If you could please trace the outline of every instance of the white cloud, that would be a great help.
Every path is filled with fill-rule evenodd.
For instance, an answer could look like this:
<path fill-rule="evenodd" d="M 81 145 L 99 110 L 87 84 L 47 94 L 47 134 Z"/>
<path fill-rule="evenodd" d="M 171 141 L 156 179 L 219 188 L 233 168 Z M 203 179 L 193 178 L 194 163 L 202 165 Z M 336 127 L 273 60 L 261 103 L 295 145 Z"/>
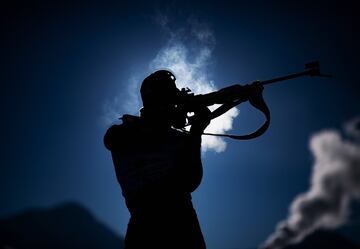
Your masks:
<path fill-rule="evenodd" d="M 103 115 L 102 119 L 106 126 L 116 123 L 119 119 L 124 113 L 128 113 L 133 115 L 137 115 L 141 106 L 141 100 L 139 95 L 140 89 L 140 84 L 141 80 L 138 76 L 133 76 L 128 79 L 128 83 L 126 88 L 122 91 L 117 91 L 117 93 L 112 100 L 105 101 L 103 108 Z"/>
<path fill-rule="evenodd" d="M 191 18 L 189 32 L 186 34 L 196 41 L 196 45 L 191 46 L 187 46 L 181 37 L 173 38 L 177 36 L 175 32 L 170 35 L 171 38 L 167 45 L 162 48 L 150 64 L 150 69 L 153 71 L 163 68 L 170 69 L 175 75 L 177 79 L 176 84 L 179 89 L 187 87 L 191 89 L 196 94 L 203 94 L 218 90 L 217 89 L 213 81 L 208 78 L 208 67 L 211 62 L 212 54 L 215 43 L 215 39 L 213 34 L 207 26 L 199 23 L 192 19 Z M 234 108 L 221 116 L 213 120 L 206 130 L 206 132 L 215 133 L 223 133 L 233 128 L 232 127 L 233 120 L 238 114 L 238 110 Z M 203 151 L 213 150 L 217 152 L 221 152 L 225 150 L 226 146 L 226 142 L 222 138 L 210 136 L 203 136 L 202 147 Z M 209 109 L 214 109 L 218 106 L 213 106 Z M 184 31 L 183 29 L 182 35 L 184 35 Z"/>
<path fill-rule="evenodd" d="M 338 131 L 332 130 L 328 130 L 315 134 L 310 141 L 310 148 L 315 159 L 311 180 L 311 184 L 310 188 L 307 192 L 297 196 L 291 205 L 289 215 L 287 219 L 279 223 L 275 231 L 264 244 L 262 248 L 271 249 L 280 249 L 286 246 L 300 241 L 308 235 L 318 229 L 325 228 L 335 228 L 346 223 L 349 210 L 349 204 L 351 200 L 360 200 L 360 145 L 356 138 L 360 130 L 359 128 L 360 120 L 356 119 L 345 125 L 346 129 L 351 131 L 350 134 L 354 140 L 344 139 Z"/>
<path fill-rule="evenodd" d="M 360 139 L 360 117 L 356 117 L 344 125 L 344 129 L 347 134 L 355 139 Z"/>
<path fill-rule="evenodd" d="M 155 20 L 168 37 L 168 41 L 158 52 L 154 59 L 149 62 L 148 73 L 161 69 L 167 69 L 172 71 L 177 78 L 176 83 L 179 89 L 187 87 L 191 89 L 195 94 L 202 94 L 211 92 L 217 90 L 215 84 L 209 77 L 209 66 L 212 62 L 213 50 L 215 46 L 215 36 L 208 26 L 193 19 L 189 19 L 187 26 L 175 29 L 169 27 L 170 21 L 168 17 L 162 14 L 158 14 Z M 130 77 L 129 82 L 126 100 L 121 102 L 119 96 L 105 106 L 107 115 L 106 115 L 108 122 L 111 118 L 120 116 L 119 109 L 132 114 L 137 113 L 141 105 L 139 98 L 139 93 L 140 85 L 142 80 L 137 77 Z M 238 110 L 234 108 L 221 116 L 213 120 L 206 130 L 206 132 L 215 133 L 224 133 L 232 128 L 233 119 L 238 115 Z M 218 152 L 223 152 L 226 148 L 226 143 L 221 137 L 203 136 L 202 143 L 202 150 L 207 151 L 212 150 Z M 213 106 L 209 108 L 214 109 L 218 106 Z"/>

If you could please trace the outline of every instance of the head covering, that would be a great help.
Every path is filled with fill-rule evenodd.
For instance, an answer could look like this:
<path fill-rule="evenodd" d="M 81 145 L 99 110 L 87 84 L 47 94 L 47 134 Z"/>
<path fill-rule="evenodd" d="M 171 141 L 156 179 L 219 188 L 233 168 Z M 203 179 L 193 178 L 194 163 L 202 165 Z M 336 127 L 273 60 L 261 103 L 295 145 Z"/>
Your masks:
<path fill-rule="evenodd" d="M 173 105 L 175 104 L 177 94 L 179 91 L 176 86 L 175 82 L 176 78 L 170 71 L 166 70 L 159 70 L 146 77 L 143 81 L 140 90 L 142 101 L 145 108 L 150 106 L 154 107 L 168 105 Z"/>

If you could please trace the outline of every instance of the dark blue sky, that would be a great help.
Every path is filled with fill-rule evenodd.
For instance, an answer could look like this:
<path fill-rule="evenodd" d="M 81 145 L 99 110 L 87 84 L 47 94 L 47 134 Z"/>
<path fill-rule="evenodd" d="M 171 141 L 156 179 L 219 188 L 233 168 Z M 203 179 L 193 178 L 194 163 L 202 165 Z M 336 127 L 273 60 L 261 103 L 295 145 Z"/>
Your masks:
<path fill-rule="evenodd" d="M 124 233 L 128 217 L 114 173 L 110 153 L 103 148 L 102 137 L 107 128 L 103 121 L 104 104 L 122 89 L 121 96 L 125 96 L 129 77 L 135 73 L 145 75 L 149 72 L 148 65 L 169 38 L 154 20 L 159 13 L 169 16 L 174 27 L 183 27 L 190 16 L 208 25 L 217 39 L 210 69 L 212 78 L 220 88 L 237 82 L 244 83 L 301 70 L 304 63 L 316 59 L 321 60 L 323 71 L 334 75 L 334 79 L 304 78 L 266 87 L 264 95 L 272 112 L 272 123 L 268 132 L 259 139 L 243 142 L 229 141 L 226 151 L 222 153 L 206 152 L 203 159 L 205 175 L 202 184 L 193 196 L 204 234 L 209 248 L 245 248 L 255 246 L 265 240 L 280 220 L 286 217 L 289 204 L 295 196 L 308 188 L 312 159 L 307 142 L 313 133 L 326 128 L 340 128 L 344 122 L 360 113 L 359 97 L 360 89 L 358 77 L 360 49 L 359 20 L 354 1 L 300 1 L 251 2 L 245 1 L 219 1 L 186 3 L 182 1 L 161 2 L 147 1 L 132 1 L 72 3 L 63 4 L 37 2 L 24 4 L 0 5 L 1 23 L 0 57 L 1 107 L 0 215 L 4 216 L 33 206 L 45 206 L 68 200 L 75 200 L 90 208 L 99 218 L 120 233 Z M 234 132 L 247 131 L 259 124 L 260 115 L 245 104 L 235 122 Z"/>

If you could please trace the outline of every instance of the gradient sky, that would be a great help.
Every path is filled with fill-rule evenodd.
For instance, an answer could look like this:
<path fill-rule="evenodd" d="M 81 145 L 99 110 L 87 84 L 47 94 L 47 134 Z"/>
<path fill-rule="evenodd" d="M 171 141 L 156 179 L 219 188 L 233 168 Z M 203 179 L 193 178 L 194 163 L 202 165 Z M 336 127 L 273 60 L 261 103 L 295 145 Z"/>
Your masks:
<path fill-rule="evenodd" d="M 266 87 L 264 95 L 272 112 L 272 122 L 267 134 L 255 140 L 238 142 L 227 140 L 227 148 L 223 153 L 207 152 L 203 154 L 204 176 L 202 184 L 192 196 L 209 249 L 242 248 L 254 247 L 263 242 L 281 219 L 286 217 L 289 205 L 295 196 L 307 189 L 313 160 L 308 147 L 309 137 L 318 131 L 329 128 L 341 129 L 344 122 L 360 114 L 360 88 L 358 79 L 360 50 L 359 19 L 356 1 L 273 1 L 253 2 L 245 1 L 197 1 L 190 3 L 182 1 L 128 1 L 73 3 L 63 4 L 37 2 L 7 6 L 0 4 L 1 31 L 0 50 L 1 113 L 0 174 L 0 216 L 6 216 L 30 207 L 46 206 L 65 201 L 77 201 L 89 208 L 99 218 L 120 234 L 125 233 L 128 216 L 114 172 L 110 154 L 104 147 L 102 138 L 108 126 L 104 119 L 106 104 L 117 98 L 126 99 L 129 94 L 129 79 L 135 76 L 140 79 L 150 72 L 149 64 L 170 39 L 156 21 L 159 14 L 168 17 L 174 29 L 181 29 L 191 17 L 210 28 L 216 39 L 209 69 L 209 76 L 219 88 L 236 83 L 248 83 L 257 79 L 265 79 L 302 70 L 304 62 L 320 59 L 323 71 L 335 75 L 333 79 L 303 78 Z M 233 132 L 244 133 L 261 124 L 261 115 L 244 103 L 234 124 Z"/>

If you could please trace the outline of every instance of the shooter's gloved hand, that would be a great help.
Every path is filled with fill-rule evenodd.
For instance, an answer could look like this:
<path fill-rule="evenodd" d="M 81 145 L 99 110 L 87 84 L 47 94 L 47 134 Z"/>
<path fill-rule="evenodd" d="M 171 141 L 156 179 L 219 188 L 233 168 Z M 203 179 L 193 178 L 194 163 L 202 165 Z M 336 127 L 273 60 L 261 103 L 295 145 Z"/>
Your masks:
<path fill-rule="evenodd" d="M 255 94 L 261 94 L 264 89 L 264 87 L 261 83 L 260 81 L 255 81 L 251 84 L 252 90 L 253 90 Z"/>
<path fill-rule="evenodd" d="M 264 88 L 260 81 L 254 81 L 252 84 L 248 85 L 244 85 L 244 91 L 247 97 L 248 98 L 261 94 Z"/>
<path fill-rule="evenodd" d="M 241 85 L 237 84 L 230 87 L 223 89 L 229 91 L 228 96 L 230 96 L 229 100 L 230 99 L 237 100 L 241 100 L 244 102 L 249 100 L 250 98 L 261 94 L 264 88 L 260 82 L 261 81 L 256 81 L 251 84 Z"/>
<path fill-rule="evenodd" d="M 190 117 L 191 121 L 191 124 L 190 133 L 195 134 L 202 134 L 203 132 L 210 123 L 211 119 L 211 111 L 205 106 L 201 106 L 194 110 L 194 116 Z"/>

